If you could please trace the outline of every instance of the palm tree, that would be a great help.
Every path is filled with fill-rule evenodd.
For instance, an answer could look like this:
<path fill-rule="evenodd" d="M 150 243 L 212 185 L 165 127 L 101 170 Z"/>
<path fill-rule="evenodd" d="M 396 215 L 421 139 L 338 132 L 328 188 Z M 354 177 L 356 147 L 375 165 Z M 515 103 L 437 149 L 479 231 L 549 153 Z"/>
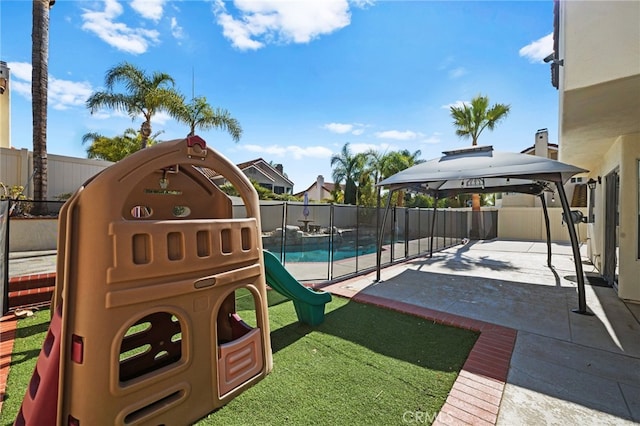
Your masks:
<path fill-rule="evenodd" d="M 82 144 L 91 143 L 87 149 L 87 154 L 88 158 L 116 162 L 141 149 L 142 134 L 131 127 L 125 130 L 124 134 L 110 138 L 95 132 L 86 133 L 82 138 Z M 147 142 L 147 147 L 156 143 L 157 138 L 162 131 L 150 136 Z"/>
<path fill-rule="evenodd" d="M 479 136 L 485 128 L 493 130 L 497 124 L 507 116 L 510 110 L 510 105 L 500 104 L 495 104 L 489 107 L 489 98 L 486 96 L 478 95 L 473 98 L 469 104 L 465 103 L 460 107 L 454 106 L 450 106 L 450 111 L 454 121 L 454 125 L 457 135 L 464 138 L 472 138 L 472 146 L 476 146 Z"/>
<path fill-rule="evenodd" d="M 363 171 L 365 160 L 364 155 L 360 154 L 353 155 L 349 148 L 349 143 L 345 143 L 341 150 L 340 154 L 334 154 L 331 158 L 331 166 L 333 167 L 332 176 L 336 184 L 340 184 L 343 180 L 345 181 L 344 194 L 344 204 L 357 204 L 357 187 L 356 182 L 358 182 L 360 175 Z"/>
<path fill-rule="evenodd" d="M 33 0 L 32 5 L 32 85 L 31 90 L 32 94 L 33 142 L 34 200 L 43 201 L 47 198 L 48 177 L 47 144 L 48 64 L 49 27 L 49 10 L 54 4 L 56 0 Z M 44 203 L 37 203 L 36 209 L 45 210 Z"/>
<path fill-rule="evenodd" d="M 502 104 L 495 104 L 489 107 L 489 98 L 486 96 L 478 95 L 471 100 L 470 104 L 465 103 L 461 107 L 451 106 L 450 111 L 451 115 L 454 120 L 453 124 L 456 129 L 456 134 L 462 138 L 472 138 L 472 146 L 476 146 L 479 137 L 484 129 L 493 130 L 497 124 L 507 116 L 510 110 L 510 105 Z M 472 213 L 473 220 L 471 237 L 477 238 L 479 230 L 479 214 Z M 472 212 L 480 212 L 480 199 L 479 194 L 473 194 L 472 199 Z"/>
<path fill-rule="evenodd" d="M 385 157 L 382 162 L 382 169 L 381 171 L 383 179 L 389 177 L 416 164 L 423 162 L 424 161 L 417 158 L 421 155 L 420 149 L 412 153 L 407 149 L 399 151 L 393 151 L 385 155 Z M 404 191 L 398 191 L 397 206 L 402 207 L 404 203 Z"/>
<path fill-rule="evenodd" d="M 178 121 L 187 124 L 190 128 L 190 132 L 188 136 L 194 135 L 196 128 L 204 130 L 215 128 L 220 128 L 227 131 L 235 142 L 238 142 L 242 134 L 242 129 L 238 121 L 225 109 L 219 108 L 213 109 L 207 102 L 206 97 L 194 97 L 189 103 L 184 103 L 176 110 L 172 112 L 173 117 Z"/>
<path fill-rule="evenodd" d="M 152 132 L 151 119 L 157 112 L 167 111 L 171 116 L 184 105 L 184 98 L 173 87 L 176 81 L 167 73 L 155 72 L 151 75 L 147 75 L 144 71 L 126 61 L 106 71 L 105 84 L 107 90 L 93 93 L 85 103 L 92 113 L 102 108 L 108 108 L 126 112 L 133 120 L 141 114 L 145 121 L 141 124 L 140 132 L 142 136 L 141 141 L 141 148 L 145 148 Z M 114 91 L 118 83 L 124 84 L 125 93 L 118 93 Z"/>

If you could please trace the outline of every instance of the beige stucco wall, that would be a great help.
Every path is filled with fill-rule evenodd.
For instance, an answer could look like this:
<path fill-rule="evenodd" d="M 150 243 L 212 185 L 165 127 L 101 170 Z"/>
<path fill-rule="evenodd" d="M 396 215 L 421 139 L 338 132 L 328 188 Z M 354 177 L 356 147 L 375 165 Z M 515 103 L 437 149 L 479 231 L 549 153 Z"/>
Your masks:
<path fill-rule="evenodd" d="M 640 1 L 562 1 L 559 6 L 564 9 L 562 16 L 571 18 L 561 22 L 560 47 L 560 58 L 565 60 L 564 66 L 572 71 L 564 76 L 564 90 L 570 90 L 638 74 L 638 69 L 640 62 Z M 567 51 L 572 54 L 564 56 Z"/>
<path fill-rule="evenodd" d="M 600 270 L 604 268 L 605 214 L 605 176 L 618 168 L 620 178 L 619 211 L 619 244 L 618 265 L 619 269 L 618 286 L 618 296 L 624 299 L 640 301 L 640 280 L 636 277 L 640 276 L 640 265 L 638 249 L 638 240 L 640 231 L 638 227 L 639 203 L 640 191 L 638 178 L 638 161 L 640 161 L 640 133 L 620 136 L 605 155 L 599 169 L 593 171 L 592 177 L 602 176 L 602 185 L 598 185 L 596 189 L 594 210 L 596 218 L 591 227 L 588 254 L 595 266 Z"/>
<path fill-rule="evenodd" d="M 503 207 L 498 210 L 498 238 L 502 239 L 517 240 L 523 240 L 546 241 L 546 230 L 543 209 L 534 207 Z M 567 225 L 562 223 L 562 208 L 548 208 L 551 234 L 551 240 L 566 242 L 570 241 Z M 577 232 L 580 242 L 587 242 L 587 227 L 585 223 L 580 223 L 577 228 Z M 580 210 L 586 217 L 587 209 L 583 208 L 572 208 L 572 210 Z"/>
<path fill-rule="evenodd" d="M 640 301 L 640 265 L 638 247 L 639 230 L 638 228 L 639 202 L 638 198 L 640 194 L 638 170 L 638 162 L 640 158 L 640 133 L 633 135 L 626 135 L 619 138 L 621 149 L 620 178 L 620 230 L 619 234 L 620 242 L 619 258 L 620 270 L 618 294 L 621 298 Z"/>
<path fill-rule="evenodd" d="M 600 176 L 603 183 L 596 186 L 595 193 L 595 200 L 589 200 L 594 206 L 595 221 L 589 225 L 589 232 L 588 255 L 598 270 L 603 270 L 604 262 L 604 245 L 605 191 L 605 176 L 619 167 L 621 155 L 621 145 L 620 141 L 616 141 L 605 154 L 599 164 L 599 168 L 594 169 L 589 176 L 595 179 Z"/>
<path fill-rule="evenodd" d="M 52 199 L 61 194 L 74 192 L 87 180 L 113 163 L 106 161 L 71 157 L 52 154 L 48 154 L 48 185 L 47 198 Z M 26 149 L 20 149 L 0 148 L 0 181 L 8 186 L 18 185 L 27 186 L 26 196 L 33 197 L 33 185 L 30 181 L 32 174 L 32 153 Z"/>
<path fill-rule="evenodd" d="M 57 244 L 58 219 L 29 219 L 11 218 L 10 223 L 9 252 L 39 251 L 44 250 L 56 250 Z"/>

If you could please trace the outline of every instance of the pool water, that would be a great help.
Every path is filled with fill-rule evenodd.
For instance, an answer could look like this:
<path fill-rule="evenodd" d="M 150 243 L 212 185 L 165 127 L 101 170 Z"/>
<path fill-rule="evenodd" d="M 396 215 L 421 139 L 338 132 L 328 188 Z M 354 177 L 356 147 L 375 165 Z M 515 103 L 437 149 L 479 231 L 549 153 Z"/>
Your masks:
<path fill-rule="evenodd" d="M 285 252 L 285 258 L 286 262 L 329 262 L 329 253 L 328 249 L 315 249 L 317 250 L 299 251 L 289 251 Z M 376 245 L 371 245 L 369 246 L 361 246 L 356 249 L 355 247 L 347 248 L 340 248 L 335 251 L 333 255 L 333 260 L 341 260 L 367 254 L 371 254 L 376 252 Z"/>

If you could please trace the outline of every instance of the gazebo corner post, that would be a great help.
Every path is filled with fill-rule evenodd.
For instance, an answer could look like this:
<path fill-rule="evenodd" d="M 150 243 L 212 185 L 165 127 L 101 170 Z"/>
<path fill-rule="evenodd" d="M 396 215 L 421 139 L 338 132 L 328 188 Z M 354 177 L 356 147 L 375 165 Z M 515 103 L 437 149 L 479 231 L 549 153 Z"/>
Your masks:
<path fill-rule="evenodd" d="M 379 228 L 379 235 L 377 243 L 376 260 L 376 282 L 381 282 L 381 257 L 382 247 L 384 236 L 384 230 L 388 213 L 390 207 L 392 195 L 395 190 L 389 190 L 388 197 L 384 213 L 382 218 L 382 222 Z"/>
<path fill-rule="evenodd" d="M 547 206 L 545 197 L 545 193 L 538 194 L 539 195 L 543 209 L 544 218 L 545 222 L 546 238 L 547 250 L 547 264 L 551 269 L 552 265 L 552 256 L 551 243 L 550 224 Z"/>
<path fill-rule="evenodd" d="M 433 245 L 434 231 L 437 212 L 437 208 L 438 196 L 434 197 L 434 203 L 432 219 L 431 223 L 430 236 L 430 241 L 429 258 L 432 258 L 433 252 Z"/>
<path fill-rule="evenodd" d="M 595 315 L 588 311 L 586 305 L 585 288 L 582 264 L 581 259 L 576 232 L 568 201 L 563 186 L 562 181 L 556 181 L 556 185 L 568 227 L 572 248 L 576 273 L 578 293 L 578 308 L 571 310 L 575 313 L 586 315 Z"/>

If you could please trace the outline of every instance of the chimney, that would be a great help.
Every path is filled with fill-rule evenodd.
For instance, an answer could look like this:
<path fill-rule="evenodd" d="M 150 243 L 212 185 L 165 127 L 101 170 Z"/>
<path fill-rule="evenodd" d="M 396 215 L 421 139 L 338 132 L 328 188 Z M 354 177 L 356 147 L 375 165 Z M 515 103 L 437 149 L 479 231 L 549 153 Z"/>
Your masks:
<path fill-rule="evenodd" d="M 315 200 L 319 201 L 323 199 L 323 193 L 324 179 L 322 175 L 318 175 L 316 183 L 316 191 L 317 189 Z"/>
<path fill-rule="evenodd" d="M 275 168 L 281 175 L 284 175 L 283 170 L 283 165 L 281 164 L 277 164 L 276 163 Z"/>
<path fill-rule="evenodd" d="M 541 157 L 545 158 L 549 158 L 548 151 L 548 131 L 545 127 L 544 129 L 540 129 L 536 132 L 534 148 L 534 154 Z"/>

